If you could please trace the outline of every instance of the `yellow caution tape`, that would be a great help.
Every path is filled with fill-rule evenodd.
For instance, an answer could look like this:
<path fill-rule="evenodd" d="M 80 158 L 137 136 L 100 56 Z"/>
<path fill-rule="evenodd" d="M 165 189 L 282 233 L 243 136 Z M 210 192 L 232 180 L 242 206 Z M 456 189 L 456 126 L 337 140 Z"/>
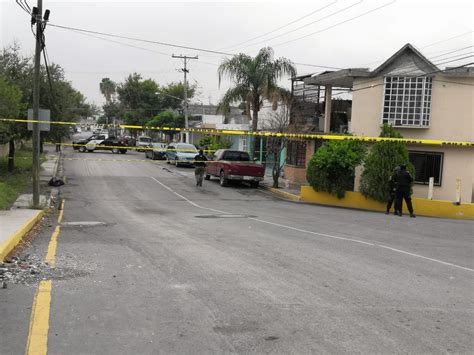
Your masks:
<path fill-rule="evenodd" d="M 155 127 L 132 125 L 119 125 L 120 128 L 132 129 L 151 130 L 185 132 L 191 132 L 221 135 L 241 135 L 254 136 L 277 137 L 283 137 L 297 139 L 311 139 L 334 140 L 350 140 L 366 142 L 379 142 L 384 141 L 401 142 L 411 144 L 439 145 L 448 146 L 474 147 L 474 142 L 460 141 L 451 141 L 420 139 L 396 138 L 375 137 L 353 136 L 319 134 L 297 133 L 282 133 L 267 131 L 259 131 L 255 132 L 238 130 L 227 130 L 207 129 L 191 128 Z M 79 122 L 67 122 L 31 120 L 21 119 L 10 119 L 0 118 L 0 121 L 15 122 L 31 122 L 70 125 L 79 125 Z M 139 149 L 143 150 L 145 148 L 129 147 L 124 147 L 127 149 Z M 108 127 L 113 127 L 113 125 L 108 125 Z"/>

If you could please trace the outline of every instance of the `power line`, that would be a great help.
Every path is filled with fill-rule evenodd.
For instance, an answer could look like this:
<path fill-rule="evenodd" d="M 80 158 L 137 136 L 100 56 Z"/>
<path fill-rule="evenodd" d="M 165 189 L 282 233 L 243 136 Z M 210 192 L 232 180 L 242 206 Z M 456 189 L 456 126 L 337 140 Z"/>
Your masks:
<path fill-rule="evenodd" d="M 255 46 L 259 44 L 265 43 L 267 42 L 294 32 L 318 22 L 331 17 L 335 15 L 345 11 L 355 6 L 359 5 L 364 1 L 362 0 L 358 2 L 350 5 L 344 8 L 334 12 L 321 18 L 304 25 L 300 26 L 295 29 L 285 32 L 281 34 L 268 39 L 245 46 L 237 49 L 235 50 L 240 50 L 240 49 L 252 46 Z"/>
<path fill-rule="evenodd" d="M 391 2 L 383 5 L 372 9 L 358 15 L 349 19 L 342 21 L 333 25 L 314 32 L 294 39 L 274 45 L 271 47 L 275 47 L 283 45 L 303 39 L 328 30 L 343 24 L 354 20 L 367 15 L 371 13 L 379 10 L 390 5 L 394 4 L 397 0 L 394 0 Z"/>
<path fill-rule="evenodd" d="M 268 35 L 278 31 L 291 25 L 302 20 L 303 19 L 308 17 L 333 5 L 338 2 L 337 1 L 337 0 L 331 3 L 309 13 L 297 19 L 290 22 L 275 29 L 258 36 L 251 38 L 247 40 L 228 47 L 225 47 L 224 50 L 234 48 L 246 43 L 250 42 L 254 40 Z"/>
<path fill-rule="evenodd" d="M 147 43 L 151 43 L 165 46 L 178 48 L 191 50 L 204 52 L 211 53 L 220 54 L 228 56 L 232 56 L 235 54 L 213 50 L 194 47 L 175 44 L 164 42 L 149 40 L 133 37 L 112 34 L 108 33 L 77 28 L 72 27 L 53 24 L 50 23 L 49 25 L 54 27 L 68 30 L 93 34 L 105 36 L 109 37 L 118 38 L 136 41 Z"/>
<path fill-rule="evenodd" d="M 436 45 L 440 43 L 443 43 L 451 40 L 457 38 L 465 36 L 469 34 L 470 34 L 474 33 L 474 31 L 470 31 L 463 33 L 443 40 L 431 43 L 419 48 L 427 48 Z"/>

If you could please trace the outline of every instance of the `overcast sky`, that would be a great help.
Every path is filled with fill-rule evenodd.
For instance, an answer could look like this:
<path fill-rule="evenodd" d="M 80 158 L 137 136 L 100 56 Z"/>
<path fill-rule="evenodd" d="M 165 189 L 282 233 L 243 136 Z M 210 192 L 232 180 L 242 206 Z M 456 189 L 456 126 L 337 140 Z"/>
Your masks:
<path fill-rule="evenodd" d="M 406 43 L 411 43 L 436 64 L 459 59 L 451 63 L 439 64 L 441 68 L 472 62 L 474 10 L 473 1 L 359 0 L 334 0 L 299 2 L 295 1 L 277 2 L 221 2 L 104 1 L 55 1 L 43 0 L 43 7 L 51 10 L 50 22 L 54 24 L 202 49 L 219 50 L 230 53 L 243 52 L 254 56 L 260 47 L 269 46 L 274 48 L 276 57 L 282 56 L 299 63 L 341 68 L 352 67 L 374 67 L 390 56 Z M 200 59 L 189 62 L 189 82 L 198 84 L 201 103 L 216 103 L 230 83 L 225 81 L 218 87 L 217 67 L 225 56 L 200 51 L 101 36 L 92 36 L 49 26 L 45 34 L 50 61 L 61 65 L 75 88 L 79 90 L 92 102 L 102 104 L 104 100 L 99 90 L 99 83 L 104 76 L 120 83 L 131 72 L 141 73 L 144 78 L 152 78 L 161 85 L 182 80 L 182 73 L 176 70 L 182 66 L 182 60 L 172 58 L 171 54 L 198 55 Z M 29 18 L 13 0 L 0 0 L 0 45 L 4 47 L 17 40 L 25 54 L 34 53 L 34 40 L 30 29 Z M 318 72 L 328 69 L 297 64 L 298 74 Z M 30 0 L 32 6 L 37 2 Z"/>

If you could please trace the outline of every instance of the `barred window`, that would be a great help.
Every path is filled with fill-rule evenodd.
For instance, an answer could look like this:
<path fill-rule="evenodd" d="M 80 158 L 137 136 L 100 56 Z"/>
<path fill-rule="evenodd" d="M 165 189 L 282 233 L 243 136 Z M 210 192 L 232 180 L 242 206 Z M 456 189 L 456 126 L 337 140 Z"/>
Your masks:
<path fill-rule="evenodd" d="M 287 153 L 286 162 L 287 164 L 299 167 L 305 167 L 306 159 L 306 142 L 294 141 L 289 141 L 287 144 Z"/>
<path fill-rule="evenodd" d="M 415 171 L 414 182 L 418 184 L 429 184 L 429 178 L 434 176 L 434 185 L 441 186 L 442 175 L 443 159 L 443 153 L 435 152 L 429 152 L 409 151 L 409 158 L 410 162 L 414 165 Z"/>
<path fill-rule="evenodd" d="M 385 88 L 382 118 L 382 123 L 387 123 L 397 127 L 429 127 L 430 123 L 431 111 L 432 77 L 401 77 L 396 76 L 392 77 L 384 77 Z"/>

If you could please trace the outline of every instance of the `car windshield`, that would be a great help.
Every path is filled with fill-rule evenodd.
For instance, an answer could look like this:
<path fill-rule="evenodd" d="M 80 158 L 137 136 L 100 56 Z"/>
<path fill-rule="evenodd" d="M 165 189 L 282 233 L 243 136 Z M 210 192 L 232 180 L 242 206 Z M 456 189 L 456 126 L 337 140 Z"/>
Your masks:
<path fill-rule="evenodd" d="M 250 157 L 248 153 L 244 152 L 236 151 L 225 151 L 223 157 L 224 160 L 233 161 L 250 161 Z"/>
<path fill-rule="evenodd" d="M 152 148 L 164 148 L 167 146 L 163 143 L 160 143 L 154 142 L 150 144 L 154 147 Z"/>
<path fill-rule="evenodd" d="M 177 150 L 183 153 L 196 153 L 197 151 L 196 147 L 194 145 L 190 144 L 180 144 L 177 146 Z"/>

